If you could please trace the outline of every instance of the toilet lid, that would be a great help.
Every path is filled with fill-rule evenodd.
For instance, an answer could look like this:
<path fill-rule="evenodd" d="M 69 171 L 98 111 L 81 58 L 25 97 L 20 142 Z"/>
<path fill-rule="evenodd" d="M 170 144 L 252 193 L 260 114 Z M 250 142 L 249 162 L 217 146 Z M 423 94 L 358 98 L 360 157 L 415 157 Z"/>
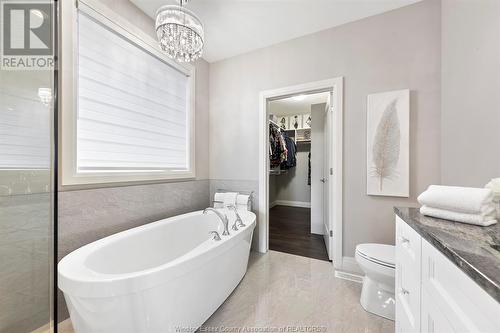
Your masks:
<path fill-rule="evenodd" d="M 356 252 L 360 254 L 360 255 L 368 260 L 386 265 L 393 267 L 395 266 L 395 247 L 392 245 L 378 244 L 374 244 L 369 243 L 365 244 L 359 244 L 356 248 Z"/>

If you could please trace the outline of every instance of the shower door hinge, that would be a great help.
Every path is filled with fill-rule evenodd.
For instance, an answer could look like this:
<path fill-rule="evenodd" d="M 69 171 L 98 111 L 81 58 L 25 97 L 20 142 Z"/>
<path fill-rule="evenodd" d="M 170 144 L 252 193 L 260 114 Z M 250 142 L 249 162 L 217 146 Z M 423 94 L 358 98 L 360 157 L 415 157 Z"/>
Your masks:
<path fill-rule="evenodd" d="M 330 168 L 330 175 L 333 175 L 333 168 Z"/>
<path fill-rule="evenodd" d="M 334 231 L 330 230 L 330 237 L 333 237 L 333 232 Z"/>

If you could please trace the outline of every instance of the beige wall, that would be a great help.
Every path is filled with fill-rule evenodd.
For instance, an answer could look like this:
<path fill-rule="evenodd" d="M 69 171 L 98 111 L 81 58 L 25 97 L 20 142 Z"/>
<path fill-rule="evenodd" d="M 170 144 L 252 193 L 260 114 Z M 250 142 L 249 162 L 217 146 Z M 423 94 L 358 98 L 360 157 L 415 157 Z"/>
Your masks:
<path fill-rule="evenodd" d="M 492 177 L 500 177 L 500 0 L 442 0 L 442 118 L 441 122 L 442 152 L 442 180 L 443 184 L 483 187 Z"/>
<path fill-rule="evenodd" d="M 353 256 L 356 244 L 363 242 L 394 243 L 394 229 L 393 206 L 413 204 L 417 195 L 429 185 L 440 181 L 440 1 L 428 0 L 403 8 L 296 39 L 233 58 L 210 64 L 210 119 L 209 123 L 210 153 L 210 179 L 216 179 L 258 181 L 258 104 L 260 91 L 341 76 L 345 77 L 344 96 L 345 107 L 344 126 L 344 256 Z M 368 94 L 404 88 L 411 88 L 411 181 L 411 197 L 407 199 L 366 196 L 366 98 Z"/>

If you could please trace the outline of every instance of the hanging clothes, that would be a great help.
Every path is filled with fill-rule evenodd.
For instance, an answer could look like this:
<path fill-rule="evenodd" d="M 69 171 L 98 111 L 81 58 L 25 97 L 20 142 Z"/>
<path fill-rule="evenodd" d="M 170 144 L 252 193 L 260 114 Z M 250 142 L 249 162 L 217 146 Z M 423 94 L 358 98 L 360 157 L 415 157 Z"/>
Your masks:
<path fill-rule="evenodd" d="M 279 167 L 283 162 L 287 160 L 288 155 L 287 146 L 282 134 L 279 128 L 275 126 L 270 123 L 269 126 L 269 142 L 270 152 L 269 150 L 270 164 L 271 168 Z"/>
<path fill-rule="evenodd" d="M 297 163 L 296 155 L 297 151 L 297 147 L 295 141 L 289 137 L 286 133 L 281 133 L 282 136 L 286 145 L 287 153 L 287 158 L 281 163 L 280 167 L 282 170 L 286 170 L 291 168 L 296 167 Z"/>

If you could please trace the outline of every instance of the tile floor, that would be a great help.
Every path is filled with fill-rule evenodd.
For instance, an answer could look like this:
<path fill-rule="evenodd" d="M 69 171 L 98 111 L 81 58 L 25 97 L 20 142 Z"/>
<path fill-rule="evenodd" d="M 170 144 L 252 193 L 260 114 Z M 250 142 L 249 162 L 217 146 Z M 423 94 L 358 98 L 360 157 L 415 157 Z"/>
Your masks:
<path fill-rule="evenodd" d="M 313 329 L 317 328 L 317 332 L 354 333 L 385 333 L 394 332 L 394 322 L 365 312 L 359 304 L 361 284 L 335 278 L 332 269 L 331 263 L 274 251 L 265 254 L 251 253 L 248 272 L 240 284 L 228 299 L 204 324 L 205 332 L 219 332 L 233 327 L 253 329 L 270 328 L 269 332 L 278 331 L 279 327 L 288 326 L 292 328 L 288 332 L 302 328 Z M 59 325 L 59 333 L 72 333 L 71 324 L 67 321 Z"/>

